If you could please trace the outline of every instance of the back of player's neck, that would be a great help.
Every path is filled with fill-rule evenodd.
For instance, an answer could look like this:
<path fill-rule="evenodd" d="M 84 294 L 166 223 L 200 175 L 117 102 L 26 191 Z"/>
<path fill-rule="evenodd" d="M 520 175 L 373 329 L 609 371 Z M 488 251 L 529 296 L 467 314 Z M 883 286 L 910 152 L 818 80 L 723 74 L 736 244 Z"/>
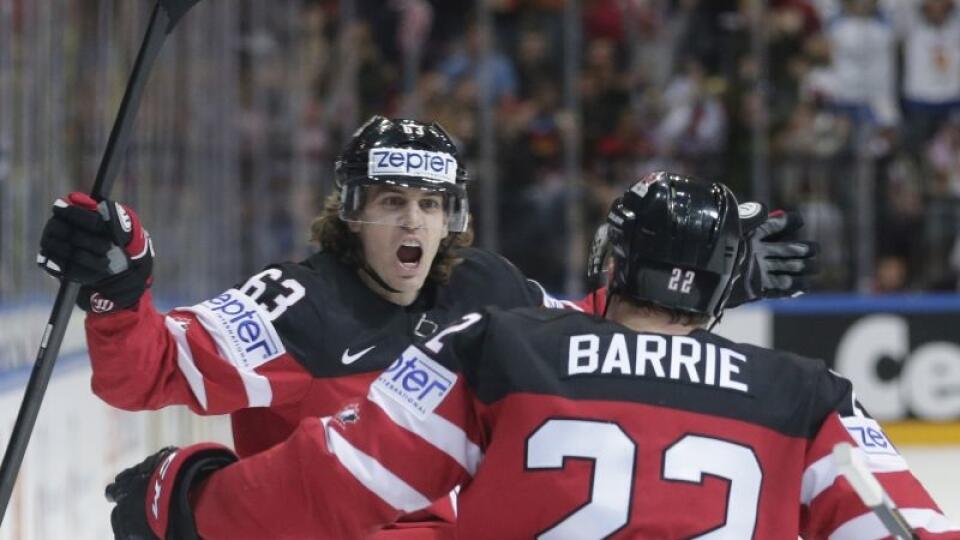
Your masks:
<path fill-rule="evenodd" d="M 697 326 L 687 325 L 671 322 L 669 314 L 636 308 L 628 303 L 613 300 L 610 305 L 605 318 L 612 320 L 637 332 L 646 333 L 653 333 L 667 335 L 687 335 L 698 328 Z"/>

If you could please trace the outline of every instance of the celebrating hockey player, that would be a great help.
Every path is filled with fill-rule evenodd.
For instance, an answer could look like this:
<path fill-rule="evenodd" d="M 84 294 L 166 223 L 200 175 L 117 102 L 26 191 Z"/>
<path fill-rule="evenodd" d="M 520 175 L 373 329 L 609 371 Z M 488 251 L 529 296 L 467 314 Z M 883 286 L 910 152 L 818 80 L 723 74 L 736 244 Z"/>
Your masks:
<path fill-rule="evenodd" d="M 721 184 L 700 184 L 681 176 L 659 173 L 640 180 L 614 207 L 607 218 L 614 263 L 606 318 L 572 311 L 521 308 L 508 311 L 492 308 L 469 314 L 422 343 L 408 347 L 372 384 L 366 398 L 347 403 L 334 417 L 306 419 L 289 440 L 261 454 L 237 461 L 229 450 L 213 445 L 166 449 L 119 475 L 106 494 L 118 503 L 113 516 L 118 538 L 161 538 L 175 530 L 185 538 L 359 538 L 403 512 L 415 511 L 460 484 L 458 538 L 555 538 L 559 539 L 646 538 L 878 539 L 888 537 L 887 529 L 858 499 L 832 462 L 831 451 L 836 443 L 855 444 L 920 538 L 960 538 L 960 530 L 951 525 L 912 475 L 902 457 L 854 398 L 850 382 L 828 370 L 823 362 L 726 340 L 706 331 L 703 326 L 721 315 L 746 252 L 734 196 Z"/>
<path fill-rule="evenodd" d="M 374 117 L 356 133 L 336 163 L 337 190 L 312 228 L 321 251 L 301 263 L 278 263 L 204 302 L 162 314 L 153 305 L 150 290 L 153 252 L 147 235 L 135 213 L 121 205 L 76 194 L 57 202 L 42 239 L 40 262 L 50 273 L 82 282 L 78 304 L 87 311 L 86 329 L 93 369 L 93 391 L 111 405 L 130 410 L 154 409 L 182 403 L 198 414 L 231 414 L 236 454 L 242 457 L 255 455 L 288 438 L 302 420 L 332 415 L 345 402 L 364 397 L 370 384 L 413 340 L 432 336 L 438 328 L 482 307 L 562 306 L 500 256 L 469 246 L 467 176 L 451 138 L 436 124 Z M 797 224 L 783 216 L 773 216 L 751 231 L 752 277 L 737 283 L 741 301 L 793 293 L 801 287 L 798 277 L 810 270 L 812 251 L 807 243 L 766 241 Z M 423 528 L 384 533 L 429 538 L 429 527 L 440 537 L 454 517 L 448 503 L 434 508 L 433 514 L 402 518 L 420 523 L 393 526 Z"/>

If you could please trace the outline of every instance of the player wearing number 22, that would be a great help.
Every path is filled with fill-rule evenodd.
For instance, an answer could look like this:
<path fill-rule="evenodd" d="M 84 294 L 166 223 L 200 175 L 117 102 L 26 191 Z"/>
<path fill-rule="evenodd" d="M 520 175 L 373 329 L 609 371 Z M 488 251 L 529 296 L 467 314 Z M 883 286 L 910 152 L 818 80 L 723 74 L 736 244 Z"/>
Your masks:
<path fill-rule="evenodd" d="M 85 325 L 92 360 L 94 393 L 112 405 L 133 411 L 183 404 L 198 414 L 231 414 L 236 453 L 251 456 L 289 438 L 302 419 L 333 415 L 345 401 L 364 396 L 373 379 L 417 338 L 430 337 L 441 327 L 483 307 L 562 306 L 500 256 L 469 246 L 467 177 L 452 139 L 436 124 L 374 117 L 356 133 L 336 162 L 337 193 L 331 197 L 312 231 L 322 250 L 300 263 L 278 263 L 203 302 L 162 314 L 154 306 L 150 292 L 152 256 L 150 242 L 135 213 L 120 205 L 75 194 L 57 203 L 42 236 L 40 262 L 47 271 L 82 282 L 78 303 L 89 312 Z M 750 233 L 755 271 L 739 283 L 740 301 L 795 292 L 799 286 L 791 274 L 803 273 L 811 251 L 802 243 L 768 241 L 773 234 L 791 228 L 783 216 L 764 219 Z M 394 538 L 448 533 L 454 514 L 448 502 L 428 516 L 414 516 L 388 534 Z"/>
<path fill-rule="evenodd" d="M 835 442 L 853 442 L 922 538 L 960 538 L 878 427 L 854 399 L 850 383 L 818 361 L 725 340 L 702 328 L 721 314 L 745 252 L 734 196 L 721 184 L 700 184 L 681 176 L 660 173 L 643 178 L 615 204 L 607 220 L 613 260 L 611 298 L 603 317 L 567 310 L 489 308 L 467 315 L 405 351 L 372 384 L 365 398 L 349 401 L 332 417 L 306 419 L 288 441 L 239 462 L 226 448 L 209 445 L 164 450 L 118 476 L 107 492 L 119 504 L 114 512 L 147 523 L 158 537 L 171 528 L 208 538 L 355 538 L 460 486 L 458 532 L 461 539 L 541 538 L 583 540 L 606 538 L 685 539 L 869 539 L 886 537 L 885 530 L 838 475 L 830 456 Z"/>

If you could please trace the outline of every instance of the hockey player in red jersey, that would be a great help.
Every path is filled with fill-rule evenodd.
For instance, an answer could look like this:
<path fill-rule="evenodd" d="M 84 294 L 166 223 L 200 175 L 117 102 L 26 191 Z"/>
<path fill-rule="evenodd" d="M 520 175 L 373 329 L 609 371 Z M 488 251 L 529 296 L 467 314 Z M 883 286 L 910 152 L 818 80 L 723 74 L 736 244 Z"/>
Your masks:
<path fill-rule="evenodd" d="M 303 418 L 330 416 L 346 401 L 364 396 L 371 382 L 416 338 L 432 336 L 438 328 L 484 306 L 563 306 L 498 255 L 468 247 L 466 176 L 452 141 L 438 125 L 375 117 L 361 128 L 339 158 L 336 171 L 338 189 L 312 230 L 322 250 L 304 262 L 276 264 L 205 302 L 160 314 L 155 308 L 149 291 L 152 256 L 148 237 L 134 213 L 116 203 L 95 202 L 77 193 L 58 203 L 42 239 L 41 264 L 57 276 L 65 271 L 83 284 L 78 304 L 90 313 L 85 323 L 92 361 L 94 392 L 108 403 L 132 411 L 183 403 L 199 414 L 232 414 L 236 453 L 243 457 L 258 453 L 289 437 Z M 800 287 L 794 277 L 809 270 L 811 251 L 803 242 L 767 242 L 773 234 L 793 226 L 781 217 L 772 218 L 752 234 L 757 272 L 740 287 L 742 301 L 791 293 Z M 438 527 L 453 518 L 450 508 L 435 511 L 439 520 L 417 526 Z"/>
<path fill-rule="evenodd" d="M 734 196 L 721 184 L 698 184 L 677 175 L 657 174 L 642 179 L 614 207 L 607 221 L 614 263 L 606 318 L 570 311 L 521 308 L 508 311 L 492 308 L 469 314 L 422 343 L 408 347 L 372 384 L 366 398 L 347 403 L 334 417 L 305 419 L 289 440 L 261 454 L 237 461 L 229 450 L 212 445 L 164 450 L 121 474 L 106 492 L 117 504 L 112 517 L 118 538 L 208 538 L 360 538 L 378 526 L 459 486 L 459 539 L 541 538 L 586 540 L 603 538 L 878 539 L 890 536 L 880 521 L 859 500 L 832 461 L 831 450 L 836 443 L 852 443 L 898 505 L 919 539 L 958 539 L 960 532 L 941 513 L 878 426 L 855 400 L 850 383 L 815 360 L 725 340 L 702 328 L 722 313 L 745 253 Z"/>

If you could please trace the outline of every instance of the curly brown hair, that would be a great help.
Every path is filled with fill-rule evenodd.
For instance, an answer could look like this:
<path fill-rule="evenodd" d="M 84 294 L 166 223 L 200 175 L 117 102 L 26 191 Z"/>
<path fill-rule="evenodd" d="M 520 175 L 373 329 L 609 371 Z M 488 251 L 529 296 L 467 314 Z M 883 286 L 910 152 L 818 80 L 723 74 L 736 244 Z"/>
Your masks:
<path fill-rule="evenodd" d="M 311 241 L 319 245 L 321 251 L 333 254 L 344 264 L 350 267 L 359 268 L 363 261 L 363 250 L 359 237 L 349 229 L 346 223 L 339 216 L 341 205 L 339 192 L 334 192 L 325 198 L 323 212 L 311 222 Z M 428 279 L 445 285 L 449 280 L 455 266 L 463 260 L 457 255 L 460 248 L 472 246 L 474 234 L 471 225 L 465 232 L 448 234 L 441 242 L 436 256 L 432 264 Z"/>

